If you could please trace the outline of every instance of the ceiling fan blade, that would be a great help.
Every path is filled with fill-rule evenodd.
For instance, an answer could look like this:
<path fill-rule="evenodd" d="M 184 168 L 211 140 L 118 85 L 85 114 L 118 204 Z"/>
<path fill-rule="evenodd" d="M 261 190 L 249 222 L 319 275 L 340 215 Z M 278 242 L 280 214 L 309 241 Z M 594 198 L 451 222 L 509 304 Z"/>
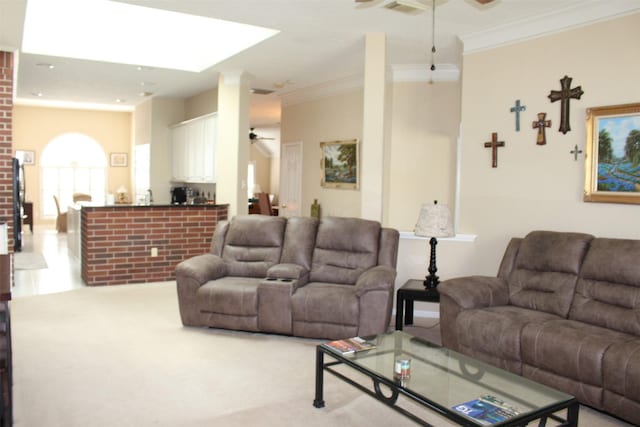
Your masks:
<path fill-rule="evenodd" d="M 483 4 L 487 4 L 492 2 L 495 0 L 476 0 L 477 3 Z"/>
<path fill-rule="evenodd" d="M 377 5 L 383 0 L 354 0 L 357 5 L 356 8 L 362 9 L 363 8 L 369 8 Z"/>

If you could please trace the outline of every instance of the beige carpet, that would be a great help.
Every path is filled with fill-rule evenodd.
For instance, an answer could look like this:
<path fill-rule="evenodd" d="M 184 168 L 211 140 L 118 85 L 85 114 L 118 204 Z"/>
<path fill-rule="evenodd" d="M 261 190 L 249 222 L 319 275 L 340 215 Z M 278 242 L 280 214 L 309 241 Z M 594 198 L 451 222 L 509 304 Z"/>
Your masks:
<path fill-rule="evenodd" d="M 17 252 L 13 254 L 14 268 L 18 270 L 44 269 L 49 268 L 44 257 L 41 253 L 37 252 Z"/>
<path fill-rule="evenodd" d="M 318 341 L 278 336 L 182 327 L 177 309 L 175 283 L 165 283 L 80 289 L 56 294 L 17 298 L 11 302 L 14 350 L 14 425 L 19 427 L 170 426 L 415 426 L 413 422 L 330 375 L 325 375 L 325 409 L 313 408 L 315 346 Z M 582 409 L 580 426 L 621 426 L 625 424 L 588 409 Z M 432 413 L 424 412 L 425 418 L 435 426 L 449 425 L 446 421 Z"/>

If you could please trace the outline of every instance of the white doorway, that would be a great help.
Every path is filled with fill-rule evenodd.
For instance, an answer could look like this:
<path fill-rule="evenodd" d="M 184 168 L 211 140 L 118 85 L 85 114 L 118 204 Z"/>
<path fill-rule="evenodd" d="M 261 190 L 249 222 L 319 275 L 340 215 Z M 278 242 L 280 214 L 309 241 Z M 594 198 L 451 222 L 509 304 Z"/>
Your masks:
<path fill-rule="evenodd" d="M 295 142 L 282 144 L 281 149 L 280 182 L 279 209 L 279 215 L 285 217 L 302 216 L 302 208 L 301 204 L 302 194 L 302 142 Z"/>

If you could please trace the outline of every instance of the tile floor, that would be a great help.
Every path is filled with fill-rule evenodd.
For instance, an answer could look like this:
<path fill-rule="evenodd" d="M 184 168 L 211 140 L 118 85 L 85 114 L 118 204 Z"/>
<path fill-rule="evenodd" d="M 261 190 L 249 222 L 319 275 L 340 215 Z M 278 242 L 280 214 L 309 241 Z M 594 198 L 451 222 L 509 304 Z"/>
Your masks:
<path fill-rule="evenodd" d="M 48 268 L 33 270 L 14 270 L 14 286 L 12 290 L 12 298 L 18 298 L 26 296 L 60 292 L 78 288 L 85 286 L 81 279 L 80 260 L 70 255 L 67 248 L 67 235 L 63 233 L 58 233 L 53 229 L 44 229 L 37 226 L 33 233 L 27 231 L 23 233 L 23 245 L 22 252 L 40 252 L 45 258 Z"/>

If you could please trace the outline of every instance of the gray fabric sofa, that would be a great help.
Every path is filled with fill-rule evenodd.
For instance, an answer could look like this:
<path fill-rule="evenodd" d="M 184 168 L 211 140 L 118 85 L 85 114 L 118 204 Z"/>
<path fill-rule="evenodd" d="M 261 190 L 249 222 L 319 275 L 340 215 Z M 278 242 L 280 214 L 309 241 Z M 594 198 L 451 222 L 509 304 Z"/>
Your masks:
<path fill-rule="evenodd" d="M 255 215 L 243 215 L 219 223 L 213 235 L 210 253 L 199 255 L 181 262 L 175 269 L 180 313 L 183 325 L 266 332 L 307 337 L 333 339 L 382 333 L 387 330 L 391 315 L 399 236 L 396 230 L 382 227 L 378 222 L 353 218 L 322 218 L 296 217 L 290 218 Z"/>
<path fill-rule="evenodd" d="M 587 234 L 544 231 L 535 231 L 522 238 L 513 238 L 507 246 L 497 277 L 474 276 L 443 281 L 439 287 L 441 297 L 440 310 L 442 342 L 444 346 L 574 395 L 581 403 L 610 413 L 636 425 L 640 425 L 640 240 L 597 238 Z"/>

